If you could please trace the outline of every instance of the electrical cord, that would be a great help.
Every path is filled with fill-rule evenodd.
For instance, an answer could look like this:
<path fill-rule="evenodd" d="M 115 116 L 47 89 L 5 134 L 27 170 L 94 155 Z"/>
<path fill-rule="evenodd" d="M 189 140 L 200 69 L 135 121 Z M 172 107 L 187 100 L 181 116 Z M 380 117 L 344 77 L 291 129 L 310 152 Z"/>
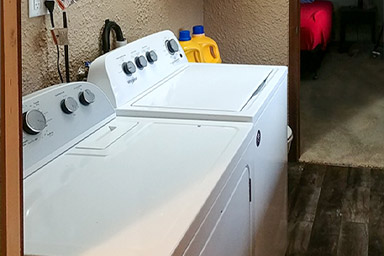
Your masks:
<path fill-rule="evenodd" d="M 57 66 L 57 70 L 60 78 L 61 83 L 63 83 L 63 79 L 60 69 L 60 54 L 59 47 L 60 46 L 56 45 L 57 53 L 57 64 L 56 62 Z"/>
<path fill-rule="evenodd" d="M 50 15 L 50 18 L 52 30 L 55 28 L 54 23 L 54 18 L 53 13 L 55 2 L 54 0 L 46 0 L 44 3 L 44 4 L 48 10 Z M 57 61 L 56 66 L 57 64 L 57 69 L 60 79 L 61 83 L 63 83 L 63 79 L 60 68 L 60 50 L 58 45 L 56 42 L 57 57 Z"/>
<path fill-rule="evenodd" d="M 69 83 L 70 81 L 69 61 L 69 47 L 68 45 L 64 45 L 64 50 L 65 64 L 66 78 L 66 82 Z M 63 12 L 63 27 L 66 28 L 68 27 L 67 22 L 67 17 L 65 9 Z"/>

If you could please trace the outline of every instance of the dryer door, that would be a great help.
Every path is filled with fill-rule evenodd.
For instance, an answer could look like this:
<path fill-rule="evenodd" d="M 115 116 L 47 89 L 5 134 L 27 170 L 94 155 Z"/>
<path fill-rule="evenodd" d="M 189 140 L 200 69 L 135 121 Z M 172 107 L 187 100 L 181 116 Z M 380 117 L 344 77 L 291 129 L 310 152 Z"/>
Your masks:
<path fill-rule="evenodd" d="M 251 251 L 250 240 L 251 242 L 250 231 L 251 222 L 250 224 L 251 215 L 249 191 L 250 191 L 249 184 L 250 175 L 248 168 L 245 168 L 241 177 L 227 204 L 223 210 L 221 215 L 217 223 L 200 255 L 201 256 L 249 256 Z"/>

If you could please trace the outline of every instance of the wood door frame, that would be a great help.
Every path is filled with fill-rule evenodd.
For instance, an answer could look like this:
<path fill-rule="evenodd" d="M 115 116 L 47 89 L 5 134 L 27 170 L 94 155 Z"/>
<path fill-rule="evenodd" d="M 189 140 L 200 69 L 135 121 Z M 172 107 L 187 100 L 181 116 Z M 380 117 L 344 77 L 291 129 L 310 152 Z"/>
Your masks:
<path fill-rule="evenodd" d="M 289 158 L 290 161 L 298 161 L 300 157 L 301 153 L 300 148 L 300 0 L 290 0 L 289 3 L 289 70 L 288 81 L 289 87 L 288 91 L 289 113 L 289 124 L 293 132 L 294 138 L 292 142 Z"/>
<path fill-rule="evenodd" d="M 0 70 L 1 79 L 0 106 L 0 167 L 0 255 L 9 256 L 19 256 L 23 255 L 23 229 L 22 168 L 21 101 L 21 17 L 20 12 L 21 4 L 21 0 L 2 0 L 0 4 L 0 15 L 1 51 L 0 55 L 1 59 Z"/>

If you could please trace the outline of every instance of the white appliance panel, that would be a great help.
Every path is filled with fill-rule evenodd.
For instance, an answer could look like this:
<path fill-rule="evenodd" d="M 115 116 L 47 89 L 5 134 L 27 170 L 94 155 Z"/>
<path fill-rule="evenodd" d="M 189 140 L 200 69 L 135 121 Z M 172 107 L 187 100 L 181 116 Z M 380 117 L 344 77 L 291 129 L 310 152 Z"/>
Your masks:
<path fill-rule="evenodd" d="M 184 108 L 180 107 L 186 102 L 190 105 L 195 104 L 193 98 L 189 96 L 184 92 L 190 90 L 197 94 L 192 84 L 183 85 L 180 83 L 174 87 L 188 87 L 184 90 L 174 89 L 179 95 L 183 95 L 185 102 L 178 102 L 179 106 L 152 106 L 148 104 L 148 106 L 144 106 L 135 105 L 136 101 L 145 100 L 148 95 L 155 103 L 159 97 L 161 99 L 173 94 L 173 90 L 162 89 L 163 82 L 166 84 L 179 74 L 176 74 L 154 87 L 154 89 L 145 93 L 133 100 L 116 109 L 117 116 L 156 117 L 182 119 L 212 120 L 223 121 L 256 122 L 266 105 L 280 85 L 287 86 L 287 67 L 273 67 L 272 72 L 268 77 L 265 84 L 256 89 L 256 94 L 252 96 L 241 111 L 230 111 L 212 107 L 212 109 L 203 109 L 196 104 L 194 108 Z M 231 69 L 235 70 L 250 69 L 255 69 L 255 74 L 258 69 L 267 70 L 272 67 L 266 66 L 232 65 L 233 64 L 197 64 L 190 64 L 190 67 L 197 66 L 202 70 L 206 67 L 215 66 L 219 69 Z M 233 99 L 226 103 L 219 98 L 217 100 L 214 95 L 206 95 L 200 97 L 206 99 L 205 105 L 220 102 L 225 107 L 237 105 L 240 106 L 240 101 Z M 164 91 L 164 94 L 157 97 L 153 97 L 152 92 L 158 88 Z M 236 91 L 236 88 L 241 88 L 243 84 L 233 81 L 233 90 Z M 173 102 L 178 100 L 174 97 L 170 97 Z M 215 89 L 219 90 L 219 85 L 215 85 Z M 247 80 L 249 85 L 252 83 L 249 78 Z M 230 87 L 230 82 L 226 82 L 227 86 Z M 198 87 L 204 87 L 204 84 Z"/>
<path fill-rule="evenodd" d="M 256 139 L 258 130 L 262 130 L 261 136 L 262 140 L 261 144 L 256 146 L 257 141 L 253 141 L 248 153 L 252 152 L 255 160 L 253 164 L 252 183 L 255 188 L 253 194 L 257 203 L 253 204 L 254 236 L 252 241 L 257 241 L 254 247 L 256 255 L 283 255 L 287 231 L 285 214 L 286 210 L 286 165 L 287 161 L 286 142 L 287 112 L 287 67 L 245 65 L 189 63 L 183 67 L 172 71 L 169 76 L 158 77 L 158 81 L 154 85 L 152 78 L 148 80 L 152 86 L 147 87 L 139 93 L 132 94 L 121 102 L 127 102 L 121 105 L 117 104 L 116 114 L 122 116 L 153 117 L 184 119 L 230 121 L 251 122 L 254 126 Z M 260 86 L 259 81 L 267 69 L 273 70 L 264 84 Z M 92 80 L 101 87 L 113 88 L 113 85 L 104 82 L 104 79 Z M 121 91 L 117 91 L 112 97 L 128 92 L 121 86 Z M 103 76 L 110 78 L 111 73 L 105 72 Z M 259 223 L 269 223 L 266 227 Z M 273 210 L 278 214 L 272 214 Z M 159 39 L 154 36 L 153 40 Z M 282 242 L 277 244 L 278 239 Z"/>
<path fill-rule="evenodd" d="M 251 203 L 249 200 L 249 183 L 250 173 L 246 167 L 241 177 L 224 209 L 222 209 L 222 213 L 213 230 L 202 251 L 199 255 L 204 256 L 220 255 L 221 256 L 251 256 L 250 244 L 251 238 Z"/>
<path fill-rule="evenodd" d="M 287 88 L 285 84 L 281 84 L 268 103 L 260 117 L 255 123 L 255 131 L 260 133 L 260 142 L 258 147 L 256 134 L 256 142 L 251 144 L 256 145 L 253 159 L 255 167 L 253 171 L 253 187 L 254 209 L 253 224 L 255 235 L 253 239 L 254 251 L 254 255 L 264 255 L 279 256 L 285 254 L 287 242 L 287 187 L 288 183 L 287 176 L 287 114 L 286 110 L 287 102 Z"/>
<path fill-rule="evenodd" d="M 162 31 L 137 40 L 97 58 L 91 65 L 88 80 L 101 88 L 106 94 L 116 108 L 117 115 L 143 117 L 188 119 L 254 122 L 263 105 L 276 86 L 286 80 L 288 67 L 276 66 L 193 63 L 188 63 L 175 35 L 170 31 Z M 128 75 L 124 72 L 122 66 L 129 61 L 134 62 L 136 57 L 145 55 L 150 51 L 156 52 L 158 57 L 157 61 L 141 69 L 137 67 L 135 73 Z M 174 53 L 169 52 L 166 44 L 171 40 L 177 41 L 178 51 Z M 266 78 L 266 83 L 260 86 Z"/>
<path fill-rule="evenodd" d="M 114 107 L 119 107 L 152 87 L 161 80 L 186 67 L 188 61 L 174 34 L 170 31 L 162 31 L 140 39 L 118 48 L 98 58 L 92 62 L 89 72 L 88 81 L 98 85 L 106 94 Z M 153 50 L 157 54 L 157 59 L 154 63 L 147 62 L 147 66 L 143 68 L 139 68 L 135 62 L 136 58 L 142 56 L 146 58 L 146 54 Z M 131 74 L 124 73 L 123 64 L 131 61 L 135 68 L 135 72 Z M 179 50 L 171 54 L 167 48 L 167 44 L 170 40 L 174 40 L 178 46 Z"/>
<path fill-rule="evenodd" d="M 242 256 L 247 255 L 251 255 L 252 228 L 252 203 L 250 194 L 251 186 L 249 181 L 252 172 L 248 161 L 252 159 L 252 155 L 247 153 L 240 161 L 237 166 L 236 170 L 228 181 L 225 187 L 213 205 L 182 256 L 192 256 L 199 255 L 206 250 L 207 245 L 213 249 L 217 252 L 210 255 L 224 255 L 221 251 L 225 251 L 231 255 Z M 212 237 L 219 236 L 215 243 L 212 247 Z M 222 231 L 218 235 L 217 230 L 223 228 L 228 230 Z M 228 222 L 222 219 L 232 219 Z M 237 221 L 231 221 L 235 218 Z"/>
<path fill-rule="evenodd" d="M 25 248 L 27 254 L 47 255 L 171 255 L 211 194 L 219 180 L 229 175 L 223 173 L 232 171 L 238 159 L 232 157 L 242 151 L 238 148 L 244 143 L 252 127 L 248 124 L 234 125 L 222 123 L 190 122 L 158 120 L 154 122 L 125 118 L 119 118 L 106 125 L 117 127 L 124 125 L 123 130 L 129 130 L 116 140 L 114 136 L 105 135 L 105 130 L 101 129 L 82 142 L 89 148 L 75 147 L 42 168 L 24 181 L 25 204 L 24 208 L 25 228 Z M 99 142 L 95 138 L 109 138 L 108 147 L 101 150 L 96 146 Z"/>
<path fill-rule="evenodd" d="M 102 91 L 94 85 L 87 82 L 74 82 L 64 86 L 60 85 L 52 86 L 33 94 L 23 97 L 22 111 L 24 115 L 29 111 L 39 111 L 45 118 L 46 124 L 41 132 L 37 134 L 29 134 L 23 128 L 23 158 L 24 178 L 34 172 L 39 168 L 70 148 L 91 133 L 104 125 L 116 116 L 114 109 Z M 78 108 L 74 112 L 69 114 L 64 112 L 61 105 L 64 99 L 72 98 L 77 104 Z M 80 95 L 88 89 L 94 96 L 94 102 L 87 105 L 80 103 Z M 24 127 L 26 122 L 24 119 Z"/>
<path fill-rule="evenodd" d="M 267 80 L 268 76 L 272 73 L 273 69 L 269 67 L 264 67 L 244 66 L 241 68 L 235 68 L 231 65 L 192 65 L 175 75 L 167 79 L 153 90 L 132 104 L 134 106 L 151 107 L 184 109 L 221 111 L 240 112 L 254 95 L 258 88 Z"/>

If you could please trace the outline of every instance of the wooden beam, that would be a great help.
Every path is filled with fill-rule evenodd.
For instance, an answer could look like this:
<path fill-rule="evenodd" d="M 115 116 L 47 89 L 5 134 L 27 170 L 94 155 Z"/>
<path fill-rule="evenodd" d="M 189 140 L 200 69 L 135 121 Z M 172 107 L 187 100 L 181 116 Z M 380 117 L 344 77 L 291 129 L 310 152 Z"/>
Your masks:
<path fill-rule="evenodd" d="M 294 137 L 291 147 L 289 158 L 290 161 L 298 161 L 300 157 L 301 152 L 300 151 L 300 0 L 293 0 L 289 2 L 289 61 L 289 94 L 289 124 L 292 129 Z"/>
<path fill-rule="evenodd" d="M 0 55 L 1 59 L 0 70 L 1 80 L 0 103 L 0 118 L 1 122 L 0 131 L 0 201 L 0 255 L 13 256 L 21 256 L 23 253 L 23 235 L 22 208 L 23 204 L 22 195 L 22 166 L 21 123 L 21 63 L 20 10 L 21 5 L 20 0 L 2 0 L 0 8 L 1 28 L 1 50 Z"/>

